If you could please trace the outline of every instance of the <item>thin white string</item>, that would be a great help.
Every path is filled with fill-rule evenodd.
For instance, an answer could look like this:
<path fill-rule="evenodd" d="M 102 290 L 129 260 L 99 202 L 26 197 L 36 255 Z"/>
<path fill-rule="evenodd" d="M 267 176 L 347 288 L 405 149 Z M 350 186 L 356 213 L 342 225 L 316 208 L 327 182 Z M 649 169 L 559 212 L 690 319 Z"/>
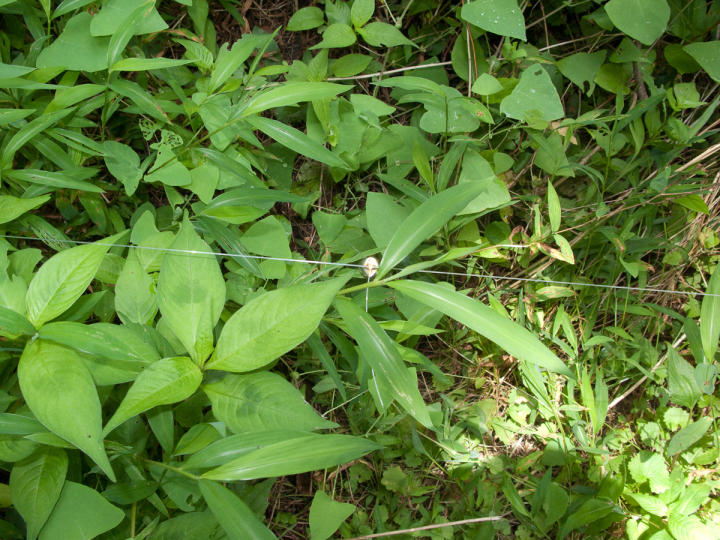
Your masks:
<path fill-rule="evenodd" d="M 470 277 L 523 282 L 542 283 L 552 285 L 563 285 L 575 287 L 588 287 L 617 290 L 624 290 L 632 292 L 650 292 L 675 295 L 720 297 L 720 294 L 716 294 L 704 292 L 682 291 L 655 288 L 600 284 L 594 283 L 556 280 L 537 278 L 527 278 L 489 274 L 480 274 L 468 272 L 453 272 L 421 269 L 415 272 L 419 273 L 448 276 Z M 113 243 L 103 245 L 114 247 L 188 254 L 277 261 L 292 263 L 308 264 L 355 268 L 366 268 L 361 264 L 346 263 L 304 259 L 295 259 L 244 254 L 156 247 Z M 0 238 L 73 244 L 82 245 L 101 243 L 102 241 L 96 242 L 66 239 L 45 239 L 38 237 L 0 234 Z"/>

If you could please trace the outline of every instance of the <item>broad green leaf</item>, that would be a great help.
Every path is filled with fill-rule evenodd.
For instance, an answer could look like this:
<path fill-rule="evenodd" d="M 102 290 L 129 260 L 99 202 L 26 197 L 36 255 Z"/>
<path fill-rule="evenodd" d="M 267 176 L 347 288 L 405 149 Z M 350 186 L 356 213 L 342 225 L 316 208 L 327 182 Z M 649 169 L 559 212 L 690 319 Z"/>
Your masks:
<path fill-rule="evenodd" d="M 296 285 L 271 291 L 258 296 L 246 304 L 227 321 L 220 336 L 215 352 L 206 367 L 212 369 L 239 372 L 251 371 L 265 365 L 305 341 L 317 327 L 338 290 L 345 284 L 348 278 L 339 278 L 317 283 Z"/>
<path fill-rule="evenodd" d="M 27 435 L 41 432 L 45 430 L 43 426 L 37 420 L 30 416 L 25 416 L 17 414 L 5 413 L 0 413 L 0 434 L 5 435 Z"/>
<path fill-rule="evenodd" d="M 208 423 L 201 423 L 193 426 L 181 437 L 173 451 L 174 456 L 193 454 L 207 447 L 207 446 L 221 438 L 221 434 L 216 427 Z"/>
<path fill-rule="evenodd" d="M 126 21 L 129 15 L 138 8 L 144 5 L 149 0 L 105 0 L 99 13 L 92 17 L 92 23 L 90 26 L 90 30 L 93 36 L 110 36 L 116 33 Z M 159 14 L 156 9 L 151 9 L 141 21 L 134 26 L 134 34 L 139 35 L 159 32 L 168 28 L 168 26 Z"/>
<path fill-rule="evenodd" d="M 381 447 L 375 443 L 364 438 L 335 434 L 308 434 L 300 436 L 291 436 L 284 441 L 252 451 L 221 466 L 204 473 L 202 477 L 212 480 L 231 481 L 292 475 L 331 467 L 351 461 Z"/>
<path fill-rule="evenodd" d="M 25 118 L 35 112 L 35 109 L 10 109 L 0 108 L 0 126 L 4 126 L 8 124 L 16 122 Z"/>
<path fill-rule="evenodd" d="M 358 32 L 369 45 L 376 47 L 382 47 L 380 46 L 391 47 L 405 45 L 416 46 L 413 42 L 403 35 L 399 29 L 392 25 L 382 22 L 372 22 L 359 29 Z"/>
<path fill-rule="evenodd" d="M 706 416 L 683 428 L 674 434 L 667 446 L 666 452 L 667 456 L 673 456 L 689 448 L 703 437 L 713 422 L 713 418 Z"/>
<path fill-rule="evenodd" d="M 105 427 L 103 433 L 107 434 L 130 418 L 159 405 L 173 404 L 186 399 L 192 395 L 199 386 L 202 379 L 202 374 L 196 364 L 187 357 L 164 358 L 153 363 L 138 375 L 122 401 Z"/>
<path fill-rule="evenodd" d="M 202 364 L 212 352 L 214 340 L 213 331 L 222 311 L 225 301 L 226 288 L 220 267 L 214 255 L 201 253 L 211 251 L 210 247 L 198 236 L 189 220 L 185 219 L 171 247 L 174 251 L 169 252 L 164 255 L 158 281 L 157 292 L 157 301 L 159 309 L 169 327 L 195 361 Z"/>
<path fill-rule="evenodd" d="M 53 13 L 52 18 L 56 18 L 62 15 L 83 7 L 91 3 L 96 0 L 63 0 L 56 8 Z"/>
<path fill-rule="evenodd" d="M 309 518 L 310 533 L 312 540 L 325 540 L 334 534 L 344 521 L 356 510 L 356 506 L 352 504 L 339 502 L 332 500 L 323 490 L 317 490 L 310 507 Z"/>
<path fill-rule="evenodd" d="M 588 96 L 593 93 L 595 86 L 595 79 L 600 68 L 604 62 L 607 54 L 606 50 L 602 50 L 592 53 L 577 53 L 563 58 L 557 62 L 557 67 L 563 75 L 585 92 Z M 587 90 L 585 88 L 585 83 L 588 83 Z"/>
<path fill-rule="evenodd" d="M 83 359 L 98 386 L 116 384 L 134 380 L 137 375 L 160 357 L 156 349 L 142 338 L 136 331 L 124 326 L 107 323 L 83 324 L 75 322 L 61 321 L 44 325 L 37 333 L 40 338 L 68 347 L 84 354 Z"/>
<path fill-rule="evenodd" d="M 143 174 L 140 164 L 140 159 L 136 152 L 129 146 L 115 141 L 105 141 L 103 146 L 104 152 L 104 161 L 110 173 L 124 185 L 126 193 L 130 196 L 133 195 Z"/>
<path fill-rule="evenodd" d="M 679 405 L 692 408 L 697 401 L 702 395 L 702 391 L 695 378 L 695 372 L 692 366 L 684 359 L 680 355 L 672 346 L 668 346 L 668 387 L 671 401 Z"/>
<path fill-rule="evenodd" d="M 36 328 L 60 315 L 70 308 L 88 287 L 110 246 L 114 242 L 125 233 L 121 233 L 92 244 L 82 245 L 68 249 L 56 254 L 44 263 L 35 275 L 28 288 L 26 299 L 28 318 Z"/>
<path fill-rule="evenodd" d="M 502 91 L 503 87 L 495 77 L 487 73 L 482 73 L 475 81 L 472 86 L 472 92 L 484 96 L 492 95 Z"/>
<path fill-rule="evenodd" d="M 300 31 L 309 30 L 321 26 L 324 22 L 324 15 L 321 9 L 317 7 L 304 7 L 293 13 L 292 17 L 288 21 L 286 29 L 289 31 Z"/>
<path fill-rule="evenodd" d="M 192 60 L 164 58 L 156 57 L 154 58 L 126 58 L 116 61 L 110 66 L 109 71 L 145 71 L 170 68 L 185 65 L 192 62 Z"/>
<path fill-rule="evenodd" d="M 67 110 L 58 111 L 42 115 L 26 124 L 12 136 L 2 150 L 2 157 L 0 161 L 1 168 L 5 169 L 11 166 L 16 152 L 37 135 L 73 112 L 73 109 L 65 109 Z"/>
<path fill-rule="evenodd" d="M 614 25 L 624 33 L 646 45 L 651 45 L 664 34 L 669 19 L 671 11 L 666 0 L 611 0 L 604 5 L 605 11 Z"/>
<path fill-rule="evenodd" d="M 558 195 L 551 181 L 548 179 L 547 188 L 547 194 L 548 214 L 552 232 L 557 232 L 561 223 L 561 211 L 562 209 Z"/>
<path fill-rule="evenodd" d="M 342 48 L 352 46 L 356 41 L 356 35 L 352 28 L 348 24 L 340 23 L 335 23 L 327 26 L 322 34 L 323 38 L 321 42 L 309 48 L 311 49 L 330 48 Z"/>
<path fill-rule="evenodd" d="M 63 449 L 44 446 L 39 448 L 28 458 L 14 465 L 10 474 L 10 489 L 13 505 L 23 518 L 27 526 L 27 538 L 31 540 L 35 539 L 50 515 L 61 494 L 68 466 L 67 454 Z"/>
<path fill-rule="evenodd" d="M 144 0 L 141 4 L 126 11 L 121 15 L 122 19 L 121 23 L 113 33 L 108 44 L 107 57 L 107 63 L 110 71 L 118 70 L 112 67 L 121 57 L 123 52 L 136 30 L 140 23 L 154 8 L 155 0 Z M 97 15 L 93 20 L 97 20 Z M 107 3 L 112 5 L 112 2 Z"/>
<path fill-rule="evenodd" d="M 19 198 L 8 195 L 0 195 L 0 224 L 11 222 L 23 214 L 46 203 L 51 198 L 47 195 L 30 198 Z"/>
<path fill-rule="evenodd" d="M 39 68 L 57 67 L 76 71 L 97 72 L 107 68 L 107 51 L 109 43 L 109 38 L 92 36 L 90 31 L 92 22 L 96 19 L 88 13 L 83 11 L 68 20 L 62 33 L 52 44 L 41 51 L 35 64 Z"/>
<path fill-rule="evenodd" d="M 350 90 L 350 86 L 324 82 L 289 82 L 282 85 L 255 95 L 247 102 L 243 104 L 239 112 L 241 117 L 245 117 L 282 106 L 297 105 L 298 103 L 331 98 L 343 92 Z"/>
<path fill-rule="evenodd" d="M 564 114 L 564 110 L 556 89 L 544 68 L 539 64 L 535 64 L 524 70 L 518 83 L 509 96 L 503 99 L 500 105 L 500 111 L 512 119 L 524 121 L 540 120 L 548 122 L 562 118 Z"/>
<path fill-rule="evenodd" d="M 28 406 L 38 420 L 48 429 L 84 452 L 115 482 L 115 476 L 105 452 L 101 434 L 102 428 L 101 405 L 90 373 L 80 357 L 70 349 L 38 339 L 26 346 L 18 365 L 18 378 L 21 391 Z"/>
<path fill-rule="evenodd" d="M 283 430 L 281 431 L 267 431 L 244 433 L 225 437 L 210 444 L 190 457 L 181 464 L 184 469 L 205 469 L 217 467 L 248 453 L 264 447 L 280 443 L 292 438 L 305 437 L 308 433 L 292 430 Z"/>
<path fill-rule="evenodd" d="M 284 146 L 300 154 L 320 162 L 325 163 L 331 166 L 341 168 L 347 168 L 348 166 L 346 162 L 319 142 L 293 127 L 282 123 L 278 121 L 260 116 L 252 116 L 244 119 L 253 127 L 261 131 Z"/>
<path fill-rule="evenodd" d="M 368 230 L 375 243 L 378 248 L 383 249 L 388 245 L 394 233 L 400 226 L 410 213 L 410 210 L 403 206 L 396 204 L 394 198 L 384 193 L 374 192 L 368 192 L 366 200 L 366 219 Z"/>
<path fill-rule="evenodd" d="M 211 73 L 208 91 L 211 93 L 223 85 L 243 63 L 247 60 L 254 49 L 259 45 L 258 38 L 250 34 L 248 37 L 247 33 L 243 38 L 235 42 L 230 49 L 227 44 L 223 44 L 218 52 L 218 56 Z"/>
<path fill-rule="evenodd" d="M 720 82 L 720 41 L 706 41 L 688 44 L 682 48 L 687 52 L 708 74 L 715 82 Z"/>
<path fill-rule="evenodd" d="M 109 85 L 111 90 L 129 99 L 143 112 L 149 115 L 160 122 L 168 122 L 169 118 L 167 114 L 153 96 L 136 83 L 132 81 L 124 79 L 115 79 Z"/>
<path fill-rule="evenodd" d="M 601 519 L 607 516 L 615 510 L 615 506 L 609 499 L 601 499 L 591 498 L 586 500 L 568 516 L 558 534 L 558 538 L 567 538 L 570 532 L 583 526 Z"/>
<path fill-rule="evenodd" d="M 62 110 L 77 104 L 99 94 L 107 88 L 103 85 L 95 84 L 81 84 L 66 88 L 60 88 L 56 91 L 53 99 L 45 110 L 45 113 Z"/>
<path fill-rule="evenodd" d="M 667 515 L 668 509 L 667 504 L 658 497 L 642 493 L 630 493 L 629 496 L 636 501 L 637 504 L 652 515 L 663 517 Z"/>
<path fill-rule="evenodd" d="M 458 292 L 449 290 L 437 284 L 406 280 L 392 282 L 388 285 L 411 298 L 443 313 L 497 344 L 512 355 L 523 361 L 535 364 L 548 370 L 574 378 L 573 374 L 560 359 L 527 330 L 489 307 Z"/>
<path fill-rule="evenodd" d="M 271 540 L 277 538 L 262 522 L 243 500 L 227 488 L 216 482 L 205 480 L 199 480 L 200 490 L 211 511 L 220 524 L 230 540 Z"/>
<path fill-rule="evenodd" d="M 203 389 L 210 399 L 215 417 L 226 424 L 234 433 L 243 433 L 280 430 L 298 430 L 307 431 L 337 427 L 335 423 L 325 420 L 307 403 L 301 393 L 289 382 L 279 375 L 269 372 L 260 372 L 242 375 L 229 374 L 219 381 L 204 385 Z"/>
<path fill-rule="evenodd" d="M 510 195 L 505 182 L 496 176 L 487 160 L 477 151 L 470 149 L 466 149 L 462 157 L 462 165 L 457 185 L 471 183 L 481 189 L 481 193 L 466 205 L 458 214 L 463 215 L 484 212 L 492 208 L 498 208 L 510 202 Z"/>
<path fill-rule="evenodd" d="M 89 487 L 73 482 L 67 481 L 64 486 L 59 499 L 39 537 L 40 540 L 56 540 L 62 538 L 77 540 L 91 540 L 99 535 L 116 527 L 125 517 L 125 513 L 119 508 L 108 502 L 101 494 Z"/>
<path fill-rule="evenodd" d="M 144 181 L 149 183 L 160 182 L 168 186 L 189 186 L 192 182 L 192 177 L 189 170 L 183 163 L 178 160 L 176 155 L 172 148 L 166 145 L 162 145 L 158 151 L 154 164 L 150 169 L 144 179 Z"/>
<path fill-rule="evenodd" d="M 394 233 L 385 250 L 377 274 L 377 280 L 383 277 L 424 241 L 430 238 L 442 228 L 447 222 L 458 214 L 464 207 L 484 190 L 484 186 L 480 183 L 473 182 L 455 186 L 437 194 L 425 201 L 413 211 Z"/>
<path fill-rule="evenodd" d="M 350 334 L 359 344 L 362 359 L 371 367 L 372 377 L 378 379 L 382 385 L 389 387 L 394 393 L 394 398 L 400 406 L 425 427 L 432 428 L 432 424 L 427 407 L 418 389 L 417 379 L 407 368 L 394 341 L 389 337 L 376 321 L 356 304 L 345 298 L 337 298 L 335 305 L 348 328 Z M 382 406 L 387 407 L 387 403 Z"/>
<path fill-rule="evenodd" d="M 473 0 L 463 5 L 461 12 L 462 19 L 482 29 L 496 34 L 526 41 L 525 22 L 522 12 L 518 5 L 517 0 Z"/>
<path fill-rule="evenodd" d="M 33 67 L 13 64 L 8 64 L 0 62 L 0 79 L 9 79 L 23 76 L 35 70 Z"/>
<path fill-rule="evenodd" d="M 680 540 L 707 540 L 717 538 L 717 530 L 711 519 L 707 519 L 705 522 L 697 515 L 681 515 L 677 513 L 672 513 L 668 520 L 668 529 L 672 534 L 672 538 Z M 656 534 L 653 539 L 664 540 Z"/>
<path fill-rule="evenodd" d="M 350 12 L 351 23 L 357 28 L 361 27 L 367 23 L 371 18 L 375 10 L 375 0 L 353 0 Z"/>
<path fill-rule="evenodd" d="M 11 339 L 15 339 L 22 335 L 32 336 L 35 332 L 35 328 L 33 326 L 24 316 L 17 312 L 4 306 L 0 306 L 0 336 L 1 336 Z"/>
<path fill-rule="evenodd" d="M 153 280 L 143 269 L 133 249 L 127 258 L 115 285 L 115 309 L 120 320 L 125 324 L 132 323 L 145 324 L 153 320 L 157 312 Z"/>
<path fill-rule="evenodd" d="M 700 323 L 700 330 L 703 349 L 707 363 L 713 363 L 718 346 L 718 341 L 720 337 L 720 264 L 715 268 L 709 281 L 706 292 L 708 295 L 703 297 L 701 308 Z"/>
<path fill-rule="evenodd" d="M 70 189 L 96 193 L 103 193 L 102 188 L 96 186 L 91 183 L 76 179 L 64 172 L 53 171 L 53 172 L 34 169 L 17 170 L 7 171 L 5 175 L 15 180 L 37 184 L 62 189 Z"/>

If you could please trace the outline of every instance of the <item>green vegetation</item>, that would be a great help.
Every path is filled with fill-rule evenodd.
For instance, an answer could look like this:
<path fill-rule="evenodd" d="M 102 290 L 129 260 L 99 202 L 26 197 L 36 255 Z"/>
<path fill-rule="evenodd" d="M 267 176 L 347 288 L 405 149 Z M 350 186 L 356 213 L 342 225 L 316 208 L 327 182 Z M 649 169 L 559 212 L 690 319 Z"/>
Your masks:
<path fill-rule="evenodd" d="M 0 471 L 0 538 L 156 540 L 362 537 L 395 533 L 394 538 L 550 538 L 711 539 L 720 531 L 720 401 L 715 393 L 720 330 L 719 209 L 720 1 L 690 0 L 316 0 L 311 2 L 222 0 L 0 0 Z M 362 270 L 367 257 L 377 257 L 379 267 Z"/>

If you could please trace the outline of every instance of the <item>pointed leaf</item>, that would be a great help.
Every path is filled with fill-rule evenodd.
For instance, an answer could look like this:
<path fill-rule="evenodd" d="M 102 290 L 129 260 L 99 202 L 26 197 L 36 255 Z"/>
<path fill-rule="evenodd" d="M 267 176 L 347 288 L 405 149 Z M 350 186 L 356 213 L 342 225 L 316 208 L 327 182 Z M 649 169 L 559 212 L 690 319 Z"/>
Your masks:
<path fill-rule="evenodd" d="M 516 0 L 474 0 L 463 5 L 461 12 L 462 19 L 484 30 L 500 35 L 526 40 L 525 21 L 521 11 Z"/>
<path fill-rule="evenodd" d="M 651 45 L 664 34 L 671 12 L 666 0 L 611 0 L 604 5 L 605 11 L 614 25 L 624 33 L 646 45 Z"/>
<path fill-rule="evenodd" d="M 305 341 L 316 328 L 339 289 L 344 285 L 348 278 L 339 278 L 318 283 L 296 285 L 268 292 L 256 297 L 241 308 L 226 323 L 220 336 L 214 355 L 207 365 L 208 369 L 213 369 L 237 372 L 251 371 L 265 365 Z"/>
<path fill-rule="evenodd" d="M 343 168 L 347 168 L 348 165 L 338 156 L 328 149 L 322 144 L 304 133 L 292 127 L 275 120 L 259 116 L 252 116 L 245 119 L 250 125 L 264 133 L 286 147 L 302 155 L 316 160 L 334 167 Z"/>
<path fill-rule="evenodd" d="M 81 180 L 75 178 L 63 171 L 46 171 L 27 168 L 29 169 L 7 171 L 5 175 L 17 181 L 28 182 L 44 186 L 49 186 L 60 189 L 71 189 L 95 193 L 102 193 L 103 189 L 88 182 Z"/>
<path fill-rule="evenodd" d="M 86 453 L 115 482 L 115 477 L 105 452 L 101 434 L 102 429 L 101 405 L 90 373 L 80 357 L 70 349 L 38 339 L 26 346 L 18 365 L 18 379 L 23 396 L 28 406 L 38 420 L 48 429 Z"/>
<path fill-rule="evenodd" d="M 15 311 L 2 306 L 0 306 L 0 336 L 1 336 L 11 339 L 15 339 L 22 335 L 26 335 L 31 336 L 35 333 L 35 329 L 31 323 L 24 317 Z"/>
<path fill-rule="evenodd" d="M 101 37 L 95 37 L 90 33 L 91 22 L 94 18 L 88 13 L 83 11 L 68 20 L 60 36 L 51 44 L 40 52 L 35 65 L 39 68 L 56 67 L 76 71 L 98 72 L 107 68 L 107 53 L 109 38 Z M 71 55 L 67 51 L 72 51 Z"/>
<path fill-rule="evenodd" d="M 335 423 L 325 420 L 307 403 L 301 393 L 289 382 L 279 375 L 269 372 L 259 372 L 243 375 L 227 375 L 220 381 L 204 385 L 203 389 L 210 399 L 215 417 L 226 424 L 230 430 L 236 433 L 279 430 L 298 430 L 307 431 L 337 427 Z"/>
<path fill-rule="evenodd" d="M 27 198 L 20 198 L 8 195 L 0 195 L 0 224 L 8 223 L 25 213 L 46 203 L 50 198 L 47 194 L 39 197 Z"/>
<path fill-rule="evenodd" d="M 199 480 L 200 490 L 210 510 L 218 521 L 230 540 L 272 540 L 277 538 L 262 522 L 243 500 L 227 488 L 218 483 L 207 480 Z"/>
<path fill-rule="evenodd" d="M 254 96 L 247 102 L 241 110 L 240 116 L 245 117 L 282 106 L 294 105 L 303 102 L 332 98 L 340 93 L 350 90 L 350 86 L 324 82 L 289 82 Z"/>
<path fill-rule="evenodd" d="M 720 82 L 720 41 L 705 41 L 690 43 L 682 48 L 701 66 L 714 81 Z"/>
<path fill-rule="evenodd" d="M 673 456 L 689 448 L 703 437 L 714 421 L 712 417 L 704 417 L 683 428 L 674 434 L 667 446 L 666 452 L 668 456 Z"/>
<path fill-rule="evenodd" d="M 245 34 L 242 39 L 235 42 L 232 46 L 232 48 L 228 48 L 228 44 L 223 44 L 218 53 L 217 59 L 210 77 L 208 92 L 211 93 L 224 84 L 232 75 L 249 57 L 252 52 L 259 44 L 259 39 L 255 36 L 251 34 Z"/>
<path fill-rule="evenodd" d="M 312 540 L 325 540 L 335 533 L 340 526 L 356 509 L 355 505 L 347 503 L 338 502 L 333 500 L 323 491 L 317 491 L 313 499 L 310 509 L 309 518 L 310 532 Z"/>
<path fill-rule="evenodd" d="M 252 451 L 202 475 L 203 478 L 224 481 L 247 480 L 259 478 L 275 477 L 302 473 L 331 467 L 351 461 L 381 447 L 372 441 L 347 435 L 331 434 L 326 435 L 308 434 L 298 437 L 290 437 L 282 442 Z"/>
<path fill-rule="evenodd" d="M 50 515 L 61 494 L 68 466 L 68 459 L 65 450 L 58 448 L 44 446 L 39 448 L 28 458 L 14 465 L 10 475 L 10 492 L 13 505 L 23 518 L 27 526 L 27 538 L 31 540 L 35 539 Z"/>
<path fill-rule="evenodd" d="M 117 240 L 123 233 L 92 244 L 78 246 L 58 253 L 45 262 L 35 275 L 28 288 L 26 299 L 28 318 L 37 329 L 46 322 L 64 313 L 83 293 L 87 289 L 111 244 Z"/>
<path fill-rule="evenodd" d="M 500 105 L 500 111 L 512 119 L 524 121 L 531 121 L 537 119 L 548 122 L 564 117 L 564 110 L 556 89 L 544 68 L 539 64 L 534 64 L 525 70 L 522 74 L 519 82 L 510 95 L 503 99 Z"/>
<path fill-rule="evenodd" d="M 99 535 L 116 527 L 125 518 L 125 513 L 119 508 L 111 504 L 98 492 L 84 485 L 68 481 L 64 486 L 59 499 L 52 513 L 40 535 L 40 540 L 55 540 L 61 538 L 77 540 L 91 540 Z"/>
<path fill-rule="evenodd" d="M 214 340 L 213 331 L 224 305 L 226 291 L 225 284 L 220 267 L 214 255 L 203 255 L 202 252 L 211 252 L 210 248 L 195 231 L 192 224 L 186 219 L 182 224 L 179 232 L 171 246 L 172 251 L 164 255 L 159 276 L 157 290 L 157 303 L 166 323 L 194 360 L 200 364 L 212 353 Z"/>
<path fill-rule="evenodd" d="M 104 428 L 104 434 L 108 434 L 118 426 L 130 418 L 159 405 L 173 404 L 186 399 L 192 395 L 199 386 L 202 379 L 202 374 L 196 364 L 187 357 L 164 358 L 153 363 L 138 375 L 117 409 Z"/>
<path fill-rule="evenodd" d="M 708 295 L 703 297 L 701 308 L 700 323 L 700 330 L 703 349 L 707 363 L 713 363 L 720 338 L 720 264 L 716 266 L 709 281 L 706 292 Z"/>
<path fill-rule="evenodd" d="M 494 342 L 511 354 L 523 361 L 532 363 L 549 370 L 574 378 L 572 373 L 559 358 L 526 329 L 487 306 L 460 293 L 435 284 L 408 280 L 391 282 L 388 285 L 411 298 L 439 311 L 461 323 Z"/>
<path fill-rule="evenodd" d="M 432 424 L 427 408 L 419 392 L 416 377 L 411 377 L 409 372 L 394 342 L 373 318 L 365 312 L 355 303 L 345 298 L 338 298 L 334 303 L 348 328 L 350 335 L 358 342 L 362 357 L 370 365 L 374 377 L 378 378 L 384 386 L 389 386 L 395 393 L 394 397 L 400 406 L 424 426 L 431 428 Z"/>
<path fill-rule="evenodd" d="M 74 109 L 63 110 L 41 115 L 41 116 L 29 122 L 25 125 L 12 136 L 3 149 L 2 156 L 0 160 L 1 168 L 6 168 L 11 167 L 15 153 L 38 134 L 70 114 Z"/>
<path fill-rule="evenodd" d="M 452 187 L 426 200 L 407 217 L 393 235 L 386 248 L 377 273 L 377 279 L 380 279 L 398 264 L 418 246 L 437 232 L 451 219 L 467 206 L 467 204 L 480 194 L 484 189 L 484 184 L 472 182 Z"/>

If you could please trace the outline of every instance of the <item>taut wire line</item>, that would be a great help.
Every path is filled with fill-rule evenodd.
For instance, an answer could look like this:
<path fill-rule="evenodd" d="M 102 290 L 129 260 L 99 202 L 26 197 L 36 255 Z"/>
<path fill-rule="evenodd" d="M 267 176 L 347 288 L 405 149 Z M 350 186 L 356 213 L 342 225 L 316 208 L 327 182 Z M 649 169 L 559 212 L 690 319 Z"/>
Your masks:
<path fill-rule="evenodd" d="M 277 261 L 293 263 L 366 269 L 364 264 L 347 263 L 304 259 L 297 259 L 234 253 L 192 250 L 112 243 L 103 244 L 102 241 L 91 241 L 56 239 L 44 239 L 40 237 L 0 234 L 0 238 L 34 241 L 64 243 L 80 245 L 99 244 L 113 247 L 187 254 Z M 540 283 L 551 285 L 562 285 L 574 287 L 588 287 L 635 292 L 647 292 L 691 296 L 699 296 L 720 297 L 720 294 L 703 292 L 681 291 L 648 287 L 623 286 L 571 281 L 554 280 L 539 278 L 527 278 L 489 274 L 482 274 L 467 272 L 455 272 L 420 269 L 415 273 L 449 276 L 481 278 L 485 279 Z"/>

